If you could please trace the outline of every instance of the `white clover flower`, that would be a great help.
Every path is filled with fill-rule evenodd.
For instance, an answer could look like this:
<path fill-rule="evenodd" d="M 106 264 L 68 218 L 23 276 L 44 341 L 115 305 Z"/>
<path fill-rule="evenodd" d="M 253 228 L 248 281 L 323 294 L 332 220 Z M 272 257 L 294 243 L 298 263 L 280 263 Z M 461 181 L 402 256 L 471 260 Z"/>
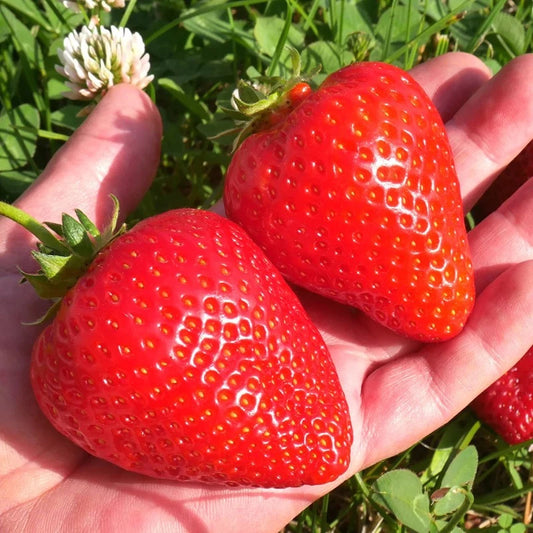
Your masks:
<path fill-rule="evenodd" d="M 93 26 L 83 26 L 80 32 L 74 30 L 64 39 L 63 48 L 58 50 L 58 56 L 62 65 L 56 65 L 55 69 L 69 80 L 65 83 L 71 90 L 63 95 L 74 100 L 88 100 L 101 97 L 112 86 L 119 83 L 128 83 L 142 89 L 146 87 L 153 79 L 153 75 L 148 75 L 150 67 L 149 55 L 145 53 L 144 41 L 139 33 L 133 33 L 127 28 L 118 28 L 114 26 L 109 28 Z"/>
<path fill-rule="evenodd" d="M 98 8 L 102 9 L 107 12 L 110 12 L 112 8 L 121 8 L 125 7 L 126 0 L 79 0 L 73 1 L 65 0 L 61 0 L 63 5 L 68 8 L 75 12 L 80 12 L 82 7 L 88 10 L 92 10 Z"/>

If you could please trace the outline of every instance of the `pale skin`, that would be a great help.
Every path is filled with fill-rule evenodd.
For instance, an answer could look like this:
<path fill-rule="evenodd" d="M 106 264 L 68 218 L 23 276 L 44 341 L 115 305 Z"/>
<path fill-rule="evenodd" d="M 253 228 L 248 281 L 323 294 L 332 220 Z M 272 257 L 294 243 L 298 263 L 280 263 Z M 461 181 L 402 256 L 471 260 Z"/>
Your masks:
<path fill-rule="evenodd" d="M 533 343 L 533 179 L 510 200 L 469 234 L 478 294 L 475 308 L 462 334 L 442 344 L 422 345 L 400 338 L 376 325 L 355 311 L 308 294 L 299 295 L 328 344 L 348 400 L 354 429 L 354 443 L 349 471 L 340 479 L 328 485 L 277 490 L 227 488 L 160 481 L 129 473 L 86 454 L 53 430 L 36 405 L 29 383 L 30 350 L 40 328 L 20 325 L 38 316 L 43 307 L 27 286 L 20 287 L 17 264 L 27 270 L 34 267 L 29 255 L 33 239 L 4 218 L 0 222 L 0 329 L 2 333 L 0 349 L 0 531 L 45 533 L 97 531 L 182 532 L 198 533 L 244 531 L 275 533 L 309 504 L 361 469 L 398 453 L 450 420 L 487 386 L 513 365 Z M 80 208 L 101 225 L 111 213 L 110 192 L 120 199 L 123 215 L 135 207 L 149 186 L 158 164 L 161 132 L 159 113 L 145 94 L 127 85 L 112 89 L 64 147 L 56 155 L 36 183 L 16 203 L 39 220 L 58 221 L 61 213 Z M 434 100 L 445 121 L 455 158 L 466 211 L 494 178 L 533 137 L 533 56 L 526 55 L 512 61 L 493 79 L 480 61 L 467 54 L 447 54 L 415 68 L 412 73 Z"/>

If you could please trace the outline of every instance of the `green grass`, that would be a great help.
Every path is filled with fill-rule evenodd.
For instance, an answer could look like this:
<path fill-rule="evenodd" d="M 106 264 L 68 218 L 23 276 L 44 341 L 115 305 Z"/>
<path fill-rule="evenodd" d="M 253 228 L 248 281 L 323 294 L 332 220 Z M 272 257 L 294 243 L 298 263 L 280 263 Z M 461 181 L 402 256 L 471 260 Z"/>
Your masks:
<path fill-rule="evenodd" d="M 207 207 L 220 197 L 223 178 L 229 159 L 230 138 L 214 140 L 209 139 L 229 126 L 217 107 L 227 100 L 239 77 L 247 73 L 287 74 L 291 66 L 287 44 L 300 50 L 304 71 L 322 65 L 316 80 L 354 60 L 382 60 L 407 68 L 453 49 L 475 53 L 495 72 L 514 57 L 533 50 L 533 10 L 530 0 L 419 0 L 300 1 L 296 0 L 247 1 L 130 0 L 126 8 L 103 16 L 103 24 L 125 25 L 144 36 L 155 80 L 147 90 L 162 113 L 164 128 L 162 156 L 155 182 L 132 218 L 140 218 L 171 208 L 185 206 Z M 439 430 L 397 457 L 381 462 L 362 472 L 304 511 L 284 529 L 288 533 L 425 531 L 413 512 L 414 504 L 405 506 L 392 488 L 390 499 L 378 498 L 375 488 L 387 483 L 410 496 L 410 501 L 427 508 L 437 531 L 481 531 L 519 533 L 533 527 L 523 524 L 529 504 L 531 460 L 527 445 L 509 447 L 476 420 L 468 410 Z M 85 22 L 84 16 L 67 11 L 58 0 L 0 0 L 0 200 L 12 201 L 28 187 L 82 120 L 76 115 L 84 105 L 66 100 L 60 94 L 66 89 L 53 66 L 58 62 L 56 52 L 67 32 Z M 442 489 L 444 481 L 457 487 L 453 492 Z M 399 526 L 398 515 L 413 527 Z"/>

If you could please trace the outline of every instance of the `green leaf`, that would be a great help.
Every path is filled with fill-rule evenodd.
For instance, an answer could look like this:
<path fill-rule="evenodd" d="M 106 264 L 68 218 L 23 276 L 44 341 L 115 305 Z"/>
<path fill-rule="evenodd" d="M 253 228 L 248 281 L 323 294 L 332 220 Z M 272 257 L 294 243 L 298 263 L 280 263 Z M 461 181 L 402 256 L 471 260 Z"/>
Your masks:
<path fill-rule="evenodd" d="M 412 62 L 415 59 L 412 54 L 416 51 L 418 47 L 428 43 L 440 32 L 451 26 L 452 33 L 457 24 L 457 20 L 461 18 L 459 15 L 467 10 L 468 6 L 472 4 L 473 0 L 461 0 L 461 2 L 445 16 L 436 20 L 433 24 L 425 27 L 421 26 L 412 38 L 402 43 L 401 39 L 391 47 L 390 53 L 386 54 L 388 46 L 381 53 L 381 58 L 387 62 L 394 62 L 400 57 L 410 51 L 412 56 L 409 60 L 404 62 L 404 68 L 410 68 L 413 66 Z M 381 47 L 377 46 L 370 53 L 370 58 L 379 59 Z M 467 33 L 466 37 L 468 41 L 470 33 Z"/>
<path fill-rule="evenodd" d="M 230 146 L 235 135 L 240 131 L 240 127 L 235 127 L 235 121 L 219 113 L 214 115 L 214 121 L 200 124 L 196 128 L 207 138 L 216 139 L 218 144 L 226 146 Z"/>
<path fill-rule="evenodd" d="M 476 448 L 473 446 L 469 446 L 457 454 L 448 467 L 445 472 L 441 482 L 441 487 L 450 487 L 467 485 L 469 487 L 471 486 L 476 475 L 478 463 L 478 454 Z"/>
<path fill-rule="evenodd" d="M 48 280 L 51 285 L 55 285 L 61 291 L 60 295 L 64 295 L 68 289 L 74 285 L 85 270 L 90 258 L 85 258 L 79 255 L 72 255 L 62 256 L 34 251 L 32 254 L 39 264 L 41 271 L 37 274 L 43 274 Z"/>
<path fill-rule="evenodd" d="M 417 3 L 411 2 L 406 6 L 395 4 L 383 13 L 375 27 L 375 33 L 378 40 L 378 44 L 373 52 L 371 57 L 382 59 L 386 57 L 396 48 L 407 42 L 420 32 L 422 18 L 416 7 Z M 378 52 L 381 54 L 379 57 Z"/>
<path fill-rule="evenodd" d="M 7 6 L 12 10 L 19 13 L 19 14 L 45 29 L 48 31 L 53 31 L 49 23 L 37 7 L 35 2 L 30 0 L 2 0 L 1 3 Z"/>
<path fill-rule="evenodd" d="M 371 497 L 374 502 L 391 511 L 401 523 L 417 532 L 423 533 L 427 533 L 431 520 L 429 509 L 429 498 L 427 494 L 423 492 L 423 487 L 421 481 L 412 471 L 402 469 L 398 469 L 386 473 L 379 478 L 372 486 L 372 490 Z"/>
<path fill-rule="evenodd" d="M 244 29 L 242 24 L 238 24 L 236 21 L 228 21 L 227 6 L 228 2 L 220 1 L 215 2 L 210 2 L 210 6 L 205 5 L 195 10 L 191 10 L 182 14 L 183 27 L 191 33 L 205 37 L 210 40 L 222 44 L 226 44 L 229 39 L 246 42 L 250 40 L 250 33 Z M 202 8 L 206 8 L 205 12 Z"/>
<path fill-rule="evenodd" d="M 435 450 L 432 455 L 429 467 L 422 473 L 421 478 L 422 483 L 425 484 L 431 480 L 442 476 L 445 469 L 451 460 L 453 455 L 459 450 L 466 447 L 479 429 L 480 425 L 479 421 L 475 418 L 472 422 L 467 418 L 466 423 L 463 417 L 456 417 L 445 426 Z"/>
<path fill-rule="evenodd" d="M 511 50 L 515 56 L 525 53 L 527 44 L 526 41 L 526 35 L 524 26 L 518 19 L 507 13 L 499 12 L 493 19 L 491 27 L 494 32 L 499 35 Z"/>
<path fill-rule="evenodd" d="M 11 170 L 24 166 L 35 154 L 38 131 L 40 124 L 40 118 L 37 109 L 29 104 L 23 104 L 10 111 L 4 112 L 0 115 L 0 172 Z"/>
<path fill-rule="evenodd" d="M 441 519 L 437 519 L 431 525 L 430 529 L 430 533 L 440 533 L 444 532 L 451 533 L 465 533 L 464 529 L 457 527 L 453 527 L 450 531 L 449 525 L 447 521 Z M 486 532 L 489 533 L 490 529 Z"/>
<path fill-rule="evenodd" d="M 65 80 L 61 80 L 54 77 L 50 77 L 47 82 L 47 89 L 48 95 L 51 100 L 58 100 L 64 98 L 64 94 L 68 89 L 65 84 Z"/>
<path fill-rule="evenodd" d="M 342 24 L 339 24 L 337 28 L 337 42 L 344 43 L 349 36 L 354 33 L 357 32 L 365 33 L 371 35 L 372 33 L 372 27 L 370 17 L 364 8 L 361 2 L 348 3 L 343 0 L 336 0 L 337 12 L 343 11 Z"/>
<path fill-rule="evenodd" d="M 72 131 L 76 130 L 81 124 L 83 120 L 79 115 L 81 109 L 80 105 L 72 104 L 68 104 L 63 107 L 51 113 L 51 117 L 52 123 L 57 126 L 68 129 Z"/>
<path fill-rule="evenodd" d="M 486 66 L 489 68 L 493 75 L 497 73 L 501 70 L 502 66 L 502 64 L 496 60 L 492 58 L 484 58 L 482 59 Z"/>
<path fill-rule="evenodd" d="M 17 16 L 7 8 L 1 7 L 0 12 L 10 29 L 12 38 L 15 45 L 20 54 L 24 55 L 32 68 L 36 68 L 42 70 L 44 67 L 43 55 L 39 43 L 29 28 L 21 22 Z"/>
<path fill-rule="evenodd" d="M 465 501 L 465 495 L 463 490 L 457 490 L 457 487 L 452 487 L 445 490 L 443 497 L 438 497 L 433 507 L 433 511 L 436 516 L 443 516 L 456 511 Z M 434 499 L 435 495 L 432 495 L 432 499 Z"/>
<path fill-rule="evenodd" d="M 11 35 L 11 31 L 6 21 L 3 17 L 0 17 L 0 43 L 2 43 L 8 39 L 9 39 Z M 5 64 L 4 62 L 4 66 L 5 68 Z"/>
<path fill-rule="evenodd" d="M 72 28 L 76 28 L 84 23 L 84 13 L 77 13 L 58 2 L 54 0 L 45 0 L 42 2 L 46 16 L 46 17 L 53 28 L 53 33 L 60 35 L 66 35 Z M 18 0 L 11 0 L 16 2 Z"/>
<path fill-rule="evenodd" d="M 513 517 L 509 514 L 503 514 L 498 518 L 498 523 L 501 527 L 505 528 L 509 528 L 513 523 Z"/>
<path fill-rule="evenodd" d="M 28 186 L 32 184 L 35 179 L 35 173 L 30 171 L 12 170 L 0 172 L 0 188 L 6 192 L 15 196 L 16 197 L 20 195 Z"/>
<path fill-rule="evenodd" d="M 162 78 L 158 80 L 158 85 L 165 90 L 179 102 L 190 112 L 202 120 L 209 120 L 211 116 L 209 111 L 203 102 L 196 99 L 194 95 L 186 93 L 184 89 L 173 80 L 170 78 Z"/>
<path fill-rule="evenodd" d="M 479 13 L 482 21 L 478 26 L 474 34 L 470 39 L 464 51 L 474 53 L 483 40 L 483 38 L 491 26 L 493 20 L 503 8 L 507 0 L 498 0 L 487 13 Z M 466 20 L 468 17 L 465 18 L 465 22 Z"/>
<path fill-rule="evenodd" d="M 309 71 L 318 66 L 322 66 L 321 74 L 325 75 L 333 72 L 341 67 L 344 63 L 343 58 L 347 53 L 341 55 L 335 43 L 324 41 L 317 41 L 312 43 L 303 50 L 301 55 L 302 69 L 304 72 Z"/>
<path fill-rule="evenodd" d="M 278 17 L 272 16 L 268 17 L 262 16 L 258 16 L 256 22 L 254 29 L 254 35 L 261 51 L 272 58 L 278 45 L 279 38 L 284 29 L 285 21 Z M 288 32 L 285 44 L 297 49 L 301 48 L 304 43 L 304 35 L 296 26 L 291 26 Z"/>

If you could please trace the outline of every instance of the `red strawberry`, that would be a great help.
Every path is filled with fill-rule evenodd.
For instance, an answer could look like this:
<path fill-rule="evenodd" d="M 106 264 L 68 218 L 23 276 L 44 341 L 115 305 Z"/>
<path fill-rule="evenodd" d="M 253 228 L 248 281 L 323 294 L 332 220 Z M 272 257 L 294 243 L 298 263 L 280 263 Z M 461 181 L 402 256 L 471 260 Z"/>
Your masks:
<path fill-rule="evenodd" d="M 286 282 L 241 228 L 214 213 L 184 208 L 144 220 L 100 250 L 86 271 L 62 299 L 52 323 L 44 330 L 33 347 L 31 380 L 38 403 L 55 428 L 89 453 L 132 471 L 160 478 L 270 487 L 282 487 L 324 483 L 335 479 L 348 468 L 352 434 L 348 409 L 332 360 L 321 337 Z M 99 237 L 84 217 L 81 223 Z M 67 218 L 68 225 L 75 226 L 74 219 Z"/>
<path fill-rule="evenodd" d="M 517 444 L 533 438 L 533 345 L 519 362 L 475 399 L 471 406 L 478 417 L 501 436 L 508 444 Z"/>
<path fill-rule="evenodd" d="M 502 172 L 491 185 L 476 204 L 472 210 L 473 217 L 476 222 L 480 222 L 494 211 L 529 179 L 533 176 L 533 140 L 520 153 Z"/>
<path fill-rule="evenodd" d="M 444 340 L 457 334 L 463 327 L 473 305 L 474 291 L 472 268 L 463 217 L 461 197 L 449 143 L 439 114 L 420 86 L 405 72 L 394 66 L 378 63 L 361 63 L 346 67 L 330 75 L 316 91 L 310 91 L 293 106 L 273 107 L 278 121 L 269 127 L 264 106 L 258 105 L 260 116 L 245 130 L 249 135 L 235 151 L 226 176 L 224 202 L 228 216 L 246 229 L 288 280 L 327 297 L 360 308 L 374 319 L 399 333 L 425 341 Z M 237 99 L 237 105 L 245 114 L 252 115 L 254 105 L 247 107 Z"/>

